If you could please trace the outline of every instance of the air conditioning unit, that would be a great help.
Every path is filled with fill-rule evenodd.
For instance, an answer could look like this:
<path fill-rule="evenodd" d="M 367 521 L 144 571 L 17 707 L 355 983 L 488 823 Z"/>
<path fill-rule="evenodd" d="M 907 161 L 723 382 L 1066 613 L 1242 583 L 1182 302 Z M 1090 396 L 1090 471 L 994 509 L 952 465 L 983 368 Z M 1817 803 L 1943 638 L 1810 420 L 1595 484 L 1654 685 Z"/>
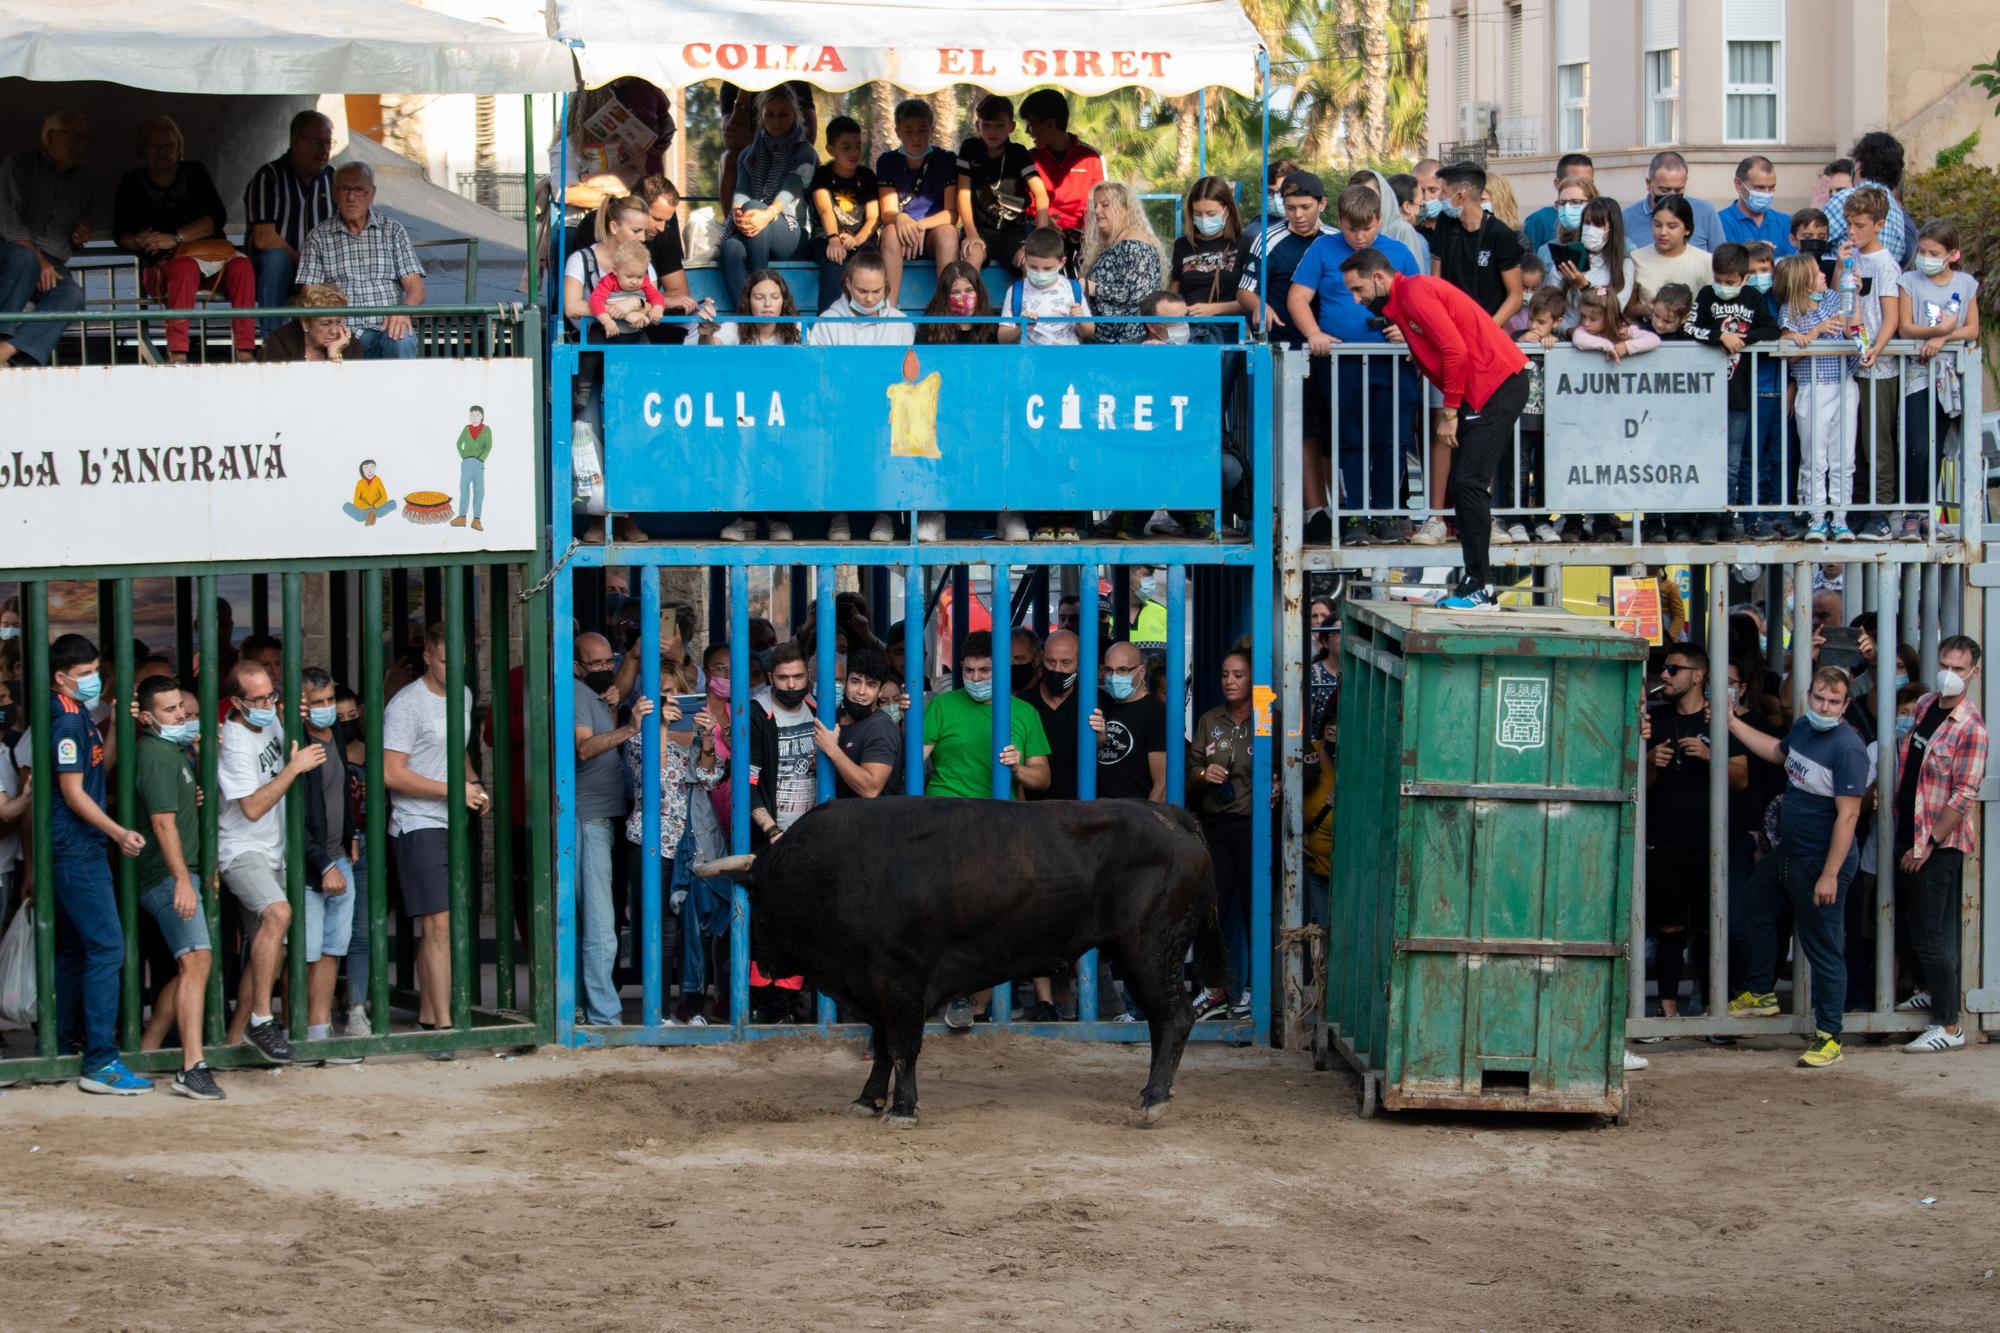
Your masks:
<path fill-rule="evenodd" d="M 1493 134 L 1499 111 L 1497 104 L 1484 101 L 1464 103 L 1459 109 L 1458 139 L 1465 141 L 1483 142 Z"/>

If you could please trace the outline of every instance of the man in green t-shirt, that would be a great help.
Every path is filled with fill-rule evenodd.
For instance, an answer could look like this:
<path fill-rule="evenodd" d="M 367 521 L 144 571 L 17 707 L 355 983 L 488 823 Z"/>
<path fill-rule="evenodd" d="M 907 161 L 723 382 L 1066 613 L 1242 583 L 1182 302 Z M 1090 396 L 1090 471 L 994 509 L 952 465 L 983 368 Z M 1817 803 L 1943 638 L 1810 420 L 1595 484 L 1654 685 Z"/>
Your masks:
<path fill-rule="evenodd" d="M 140 681 L 137 693 L 141 733 L 136 749 L 136 792 L 147 842 L 136 864 L 141 906 L 155 919 L 178 967 L 177 977 L 162 989 L 143 1035 L 142 1049 L 157 1049 L 170 1026 L 179 1028 L 183 1064 L 169 1090 L 201 1101 L 225 1098 L 202 1055 L 203 1010 L 212 957 L 205 912 L 192 870 L 201 860 L 198 788 L 186 747 L 199 736 L 198 706 L 171 675 L 155 675 Z"/>
<path fill-rule="evenodd" d="M 992 795 L 992 635 L 986 630 L 968 633 L 960 651 L 960 673 L 964 688 L 941 693 L 924 707 L 924 753 L 932 772 L 924 787 L 927 795 L 984 798 Z M 1010 697 L 1010 744 L 999 753 L 999 761 L 1014 771 L 1014 797 L 1018 799 L 1023 791 L 1041 791 L 1050 784 L 1049 745 L 1037 711 L 1023 699 Z"/>

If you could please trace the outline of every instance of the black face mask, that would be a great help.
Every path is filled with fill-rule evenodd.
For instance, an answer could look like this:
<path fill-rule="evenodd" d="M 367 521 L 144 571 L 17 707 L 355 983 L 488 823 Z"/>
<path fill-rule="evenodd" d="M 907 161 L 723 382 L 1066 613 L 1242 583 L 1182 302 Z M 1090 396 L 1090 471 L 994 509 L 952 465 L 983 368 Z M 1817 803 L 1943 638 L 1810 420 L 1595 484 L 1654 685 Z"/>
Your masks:
<path fill-rule="evenodd" d="M 596 694 L 601 695 L 610 689 L 615 680 L 615 671 L 606 669 L 586 672 L 581 678 L 586 687 Z"/>
<path fill-rule="evenodd" d="M 1041 676 L 1040 667 L 1017 667 L 1013 684 L 1013 693 L 1018 696 L 1024 696 L 1033 691 L 1039 683 Z"/>
<path fill-rule="evenodd" d="M 850 721 L 858 721 L 864 719 L 874 713 L 877 706 L 873 703 L 863 705 L 850 696 L 843 699 L 843 709 Z"/>
<path fill-rule="evenodd" d="M 1390 295 L 1387 291 L 1378 296 L 1372 297 L 1364 303 L 1365 307 L 1376 316 L 1383 316 L 1390 299 Z"/>
<path fill-rule="evenodd" d="M 1072 671 L 1058 677 L 1054 677 L 1053 681 L 1057 692 L 1066 694 L 1073 690 L 1078 678 L 1078 672 Z"/>
<path fill-rule="evenodd" d="M 1800 253 L 1816 259 L 1827 249 L 1827 240 L 1823 238 L 1802 238 L 1797 243 L 1797 248 Z"/>
<path fill-rule="evenodd" d="M 774 686 L 772 690 L 773 698 L 777 705 L 788 710 L 795 710 L 803 704 L 809 692 L 807 688 L 788 689 Z"/>

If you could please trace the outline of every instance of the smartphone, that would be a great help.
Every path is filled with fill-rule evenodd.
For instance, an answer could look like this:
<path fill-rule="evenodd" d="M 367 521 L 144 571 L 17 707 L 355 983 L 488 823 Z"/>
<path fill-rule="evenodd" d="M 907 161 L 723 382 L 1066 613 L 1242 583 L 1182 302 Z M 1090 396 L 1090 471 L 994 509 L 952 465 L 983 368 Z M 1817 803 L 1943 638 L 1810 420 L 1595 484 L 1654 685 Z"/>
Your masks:
<path fill-rule="evenodd" d="M 691 721 L 695 713 L 705 707 L 706 696 L 701 694 L 674 695 L 674 701 L 681 712 L 684 723 Z"/>
<path fill-rule="evenodd" d="M 1581 274 L 1589 270 L 1589 257 L 1585 247 L 1580 244 L 1552 242 L 1549 245 L 1551 263 L 1559 270 L 1562 264 L 1567 263 L 1573 265 Z"/>
<path fill-rule="evenodd" d="M 1822 641 L 1818 665 L 1840 667 L 1852 672 L 1863 665 L 1864 659 L 1860 649 L 1861 628 L 1846 626 L 1828 625 L 1821 631 Z"/>

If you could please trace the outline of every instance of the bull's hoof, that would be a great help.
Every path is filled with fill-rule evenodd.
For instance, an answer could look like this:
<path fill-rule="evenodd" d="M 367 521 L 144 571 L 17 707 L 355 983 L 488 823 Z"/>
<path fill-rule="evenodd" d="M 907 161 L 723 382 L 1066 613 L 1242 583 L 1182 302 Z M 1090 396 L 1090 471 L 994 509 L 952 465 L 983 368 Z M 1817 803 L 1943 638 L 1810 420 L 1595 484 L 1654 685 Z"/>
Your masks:
<path fill-rule="evenodd" d="M 849 1104 L 847 1108 L 847 1114 L 859 1118 L 874 1118 L 881 1114 L 882 1106 L 865 1099 L 857 1099 Z"/>
<path fill-rule="evenodd" d="M 1149 1104 L 1141 1104 L 1139 1122 L 1141 1127 L 1151 1127 L 1160 1123 L 1166 1116 L 1170 1108 L 1170 1101 L 1162 1100 Z"/>
<path fill-rule="evenodd" d="M 882 1122 L 886 1127 L 900 1129 L 912 1129 L 917 1127 L 918 1120 L 915 1114 L 905 1115 L 892 1112 L 883 1117 Z"/>

